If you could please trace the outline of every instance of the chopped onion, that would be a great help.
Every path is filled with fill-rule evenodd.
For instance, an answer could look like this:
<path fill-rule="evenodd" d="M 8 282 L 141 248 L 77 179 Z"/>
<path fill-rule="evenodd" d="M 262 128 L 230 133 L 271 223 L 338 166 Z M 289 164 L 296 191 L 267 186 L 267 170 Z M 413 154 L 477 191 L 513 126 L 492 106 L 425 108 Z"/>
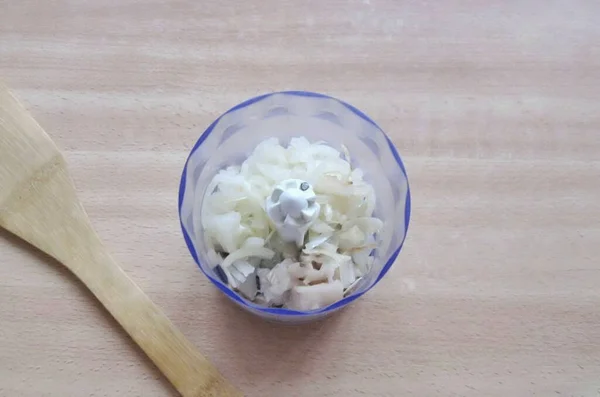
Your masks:
<path fill-rule="evenodd" d="M 246 248 L 257 248 L 264 247 L 265 243 L 265 239 L 258 237 L 250 237 L 245 241 L 243 246 Z"/>
<path fill-rule="evenodd" d="M 344 288 L 348 288 L 356 279 L 356 272 L 355 267 L 352 261 L 348 261 L 341 264 L 338 270 L 339 278 L 342 283 Z"/>
<path fill-rule="evenodd" d="M 308 249 L 313 249 L 326 242 L 331 238 L 331 235 L 321 235 L 319 236 L 314 238 L 308 241 L 304 246 Z"/>
<path fill-rule="evenodd" d="M 366 237 L 365 233 L 357 226 L 355 225 L 348 229 L 343 231 L 339 234 L 339 247 L 343 250 L 347 250 L 359 246 L 364 245 Z"/>
<path fill-rule="evenodd" d="M 372 235 L 380 231 L 383 227 L 383 223 L 380 219 L 371 217 L 362 217 L 349 220 L 342 226 L 342 230 L 346 230 L 354 226 L 358 226 L 362 231 L 368 235 Z"/>
<path fill-rule="evenodd" d="M 319 234 L 329 234 L 334 233 L 335 229 L 329 225 L 327 223 L 320 220 L 317 220 L 312 226 L 311 224 L 310 230 L 315 232 Z"/>
<path fill-rule="evenodd" d="M 352 167 L 350 153 L 347 147 L 341 145 L 342 152 L 324 142 L 311 143 L 304 137 L 294 137 L 287 146 L 282 146 L 276 138 L 269 138 L 261 142 L 241 165 L 227 167 L 219 171 L 209 183 L 206 191 L 196 190 L 197 194 L 204 194 L 202 209 L 193 211 L 193 219 L 195 238 L 203 238 L 206 244 L 208 261 L 212 267 L 220 264 L 230 281 L 230 286 L 257 303 L 273 306 L 282 306 L 299 310 L 311 310 L 326 306 L 342 298 L 345 289 L 350 288 L 369 272 L 374 260 L 370 253 L 377 246 L 373 237 L 383 229 L 383 221 L 372 216 L 376 205 L 376 195 L 361 169 Z M 310 225 L 302 247 L 283 242 L 265 209 L 267 199 L 279 183 L 288 179 L 300 179 L 311 184 L 321 209 L 316 220 Z M 254 286 L 255 275 L 259 282 Z M 237 289 L 243 285 L 244 291 Z"/>
<path fill-rule="evenodd" d="M 249 257 L 257 257 L 267 259 L 271 259 L 275 254 L 275 252 L 269 249 L 263 247 L 259 248 L 255 247 L 245 247 L 233 252 L 226 257 L 223 261 L 221 265 L 224 268 L 228 268 L 235 261 Z"/>
<path fill-rule="evenodd" d="M 240 238 L 245 234 L 246 228 L 241 223 L 241 215 L 237 212 L 233 211 L 225 214 L 214 215 L 205 221 L 207 226 L 206 229 L 211 236 L 215 237 L 220 246 L 227 252 L 233 252 L 239 248 Z"/>
<path fill-rule="evenodd" d="M 371 250 L 365 249 L 352 253 L 352 259 L 355 265 L 355 267 L 360 276 L 366 275 L 367 271 L 368 273 L 369 255 Z"/>
<path fill-rule="evenodd" d="M 290 276 L 289 268 L 294 262 L 291 260 L 287 259 L 276 265 L 268 274 L 267 278 L 272 287 L 271 291 L 277 294 L 281 295 L 291 288 L 293 282 Z"/>
<path fill-rule="evenodd" d="M 290 299 L 288 306 L 292 309 L 305 311 L 314 310 L 327 306 L 343 298 L 343 286 L 341 281 L 338 280 L 330 283 L 323 283 L 310 286 L 296 286 L 292 288 Z"/>

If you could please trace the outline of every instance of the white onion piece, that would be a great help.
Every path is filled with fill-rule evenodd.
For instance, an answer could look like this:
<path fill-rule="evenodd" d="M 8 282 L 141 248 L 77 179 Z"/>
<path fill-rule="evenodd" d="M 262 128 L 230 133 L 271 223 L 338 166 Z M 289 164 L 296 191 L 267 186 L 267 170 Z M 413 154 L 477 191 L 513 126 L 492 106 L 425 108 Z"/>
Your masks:
<path fill-rule="evenodd" d="M 343 298 L 343 286 L 340 280 L 329 283 L 323 283 L 310 286 L 296 286 L 292 288 L 290 298 L 288 305 L 290 309 L 305 311 L 318 309 L 334 303 Z"/>
<path fill-rule="evenodd" d="M 238 249 L 241 237 L 245 232 L 245 228 L 241 224 L 241 215 L 237 212 L 230 212 L 225 214 L 214 215 L 203 220 L 205 224 L 205 228 L 208 232 L 226 252 L 232 252 Z"/>
<path fill-rule="evenodd" d="M 289 243 L 285 242 L 276 234 L 269 240 L 269 247 L 273 250 L 280 254 L 285 259 L 290 259 L 298 257 L 298 249 L 294 243 Z"/>
<path fill-rule="evenodd" d="M 341 147 L 346 161 L 350 164 L 352 163 L 349 151 L 346 145 L 342 144 L 341 143 Z"/>
<path fill-rule="evenodd" d="M 333 215 L 333 211 L 330 204 L 324 203 L 326 204 L 322 205 L 321 210 L 325 221 L 327 222 L 331 222 L 332 220 Z"/>
<path fill-rule="evenodd" d="M 318 258 L 324 256 L 337 263 L 342 263 L 351 259 L 350 256 L 338 253 L 335 245 L 327 243 L 323 243 L 318 247 L 314 249 L 309 249 L 305 248 L 300 256 L 300 258 L 303 263 L 310 264 L 314 260 L 321 261 L 322 263 L 323 259 Z"/>
<path fill-rule="evenodd" d="M 297 282 L 293 279 L 289 270 L 294 264 L 293 260 L 286 259 L 269 271 L 266 269 L 258 269 L 258 273 L 261 284 L 261 291 L 269 304 L 280 305 L 285 303 L 286 294 Z"/>
<path fill-rule="evenodd" d="M 371 217 L 374 211 L 376 204 L 376 198 L 374 190 L 371 188 L 367 194 L 366 199 L 366 206 L 364 215 L 368 217 Z"/>
<path fill-rule="evenodd" d="M 363 178 L 363 171 L 359 168 L 353 169 L 350 175 L 350 182 L 354 183 L 352 184 L 362 182 Z"/>
<path fill-rule="evenodd" d="M 324 222 L 319 220 L 316 221 L 311 225 L 310 230 L 316 233 L 321 234 L 329 234 L 334 233 L 335 229 Z"/>
<path fill-rule="evenodd" d="M 265 239 L 258 237 L 250 237 L 244 242 L 243 247 L 246 248 L 257 248 L 264 247 L 265 243 Z"/>
<path fill-rule="evenodd" d="M 342 283 L 344 288 L 348 288 L 355 281 L 357 277 L 354 264 L 352 261 L 348 261 L 341 264 L 338 270 L 339 278 Z"/>
<path fill-rule="evenodd" d="M 372 235 L 380 231 L 383 227 L 383 223 L 380 219 L 372 217 L 362 217 L 349 220 L 342 226 L 342 230 L 348 230 L 354 226 L 358 226 L 364 233 L 368 235 Z"/>
<path fill-rule="evenodd" d="M 363 249 L 352 254 L 352 260 L 354 263 L 359 277 L 365 275 L 368 271 L 369 260 L 370 256 L 369 256 L 371 249 Z"/>
<path fill-rule="evenodd" d="M 224 268 L 228 268 L 235 261 L 249 257 L 257 257 L 265 259 L 271 259 L 275 254 L 275 252 L 269 249 L 263 247 L 259 248 L 255 247 L 245 247 L 247 248 L 242 248 L 229 254 L 223 261 L 221 265 Z"/>
<path fill-rule="evenodd" d="M 306 249 L 314 249 L 326 242 L 333 236 L 330 235 L 321 235 L 319 236 L 309 240 L 305 245 Z"/>
<path fill-rule="evenodd" d="M 339 239 L 339 249 L 346 250 L 363 245 L 366 240 L 366 235 L 359 227 L 355 225 L 346 230 L 341 232 L 338 237 Z"/>
<path fill-rule="evenodd" d="M 325 144 L 317 144 L 312 146 L 312 152 L 313 158 L 318 159 L 338 159 L 340 160 L 339 164 L 341 164 L 343 160 L 339 158 L 340 152 L 335 149 Z M 347 160 L 343 162 L 347 164 Z"/>

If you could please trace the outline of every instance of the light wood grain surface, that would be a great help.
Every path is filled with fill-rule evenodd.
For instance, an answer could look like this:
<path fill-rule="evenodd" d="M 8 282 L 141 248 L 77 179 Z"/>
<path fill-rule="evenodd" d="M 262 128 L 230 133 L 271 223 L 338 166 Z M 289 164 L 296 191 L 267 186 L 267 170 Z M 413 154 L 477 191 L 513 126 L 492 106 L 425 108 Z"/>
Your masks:
<path fill-rule="evenodd" d="M 600 28 L 598 1 L 342 1 L 269 1 L 0 0 L 0 74 L 64 151 L 81 198 L 101 236 L 119 263 L 197 346 L 249 397 L 311 396 L 577 396 L 600 396 Z M 180 173 L 189 150 L 205 127 L 222 111 L 254 94 L 283 89 L 306 89 L 327 93 L 351 102 L 372 116 L 391 136 L 405 159 L 413 194 L 413 216 L 408 239 L 393 271 L 368 295 L 339 315 L 320 323 L 295 328 L 267 324 L 241 312 L 222 298 L 195 266 L 185 247 L 177 219 L 176 196 Z M 177 396 L 174 390 L 71 274 L 5 233 L 0 233 L 0 397 Z"/>

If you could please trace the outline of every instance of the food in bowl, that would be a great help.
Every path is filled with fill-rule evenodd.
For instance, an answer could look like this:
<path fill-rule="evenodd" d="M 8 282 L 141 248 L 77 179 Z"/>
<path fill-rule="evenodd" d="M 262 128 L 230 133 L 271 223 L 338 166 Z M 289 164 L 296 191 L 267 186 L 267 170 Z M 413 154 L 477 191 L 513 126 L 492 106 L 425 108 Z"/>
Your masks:
<path fill-rule="evenodd" d="M 266 139 L 259 144 L 241 165 L 232 165 L 220 170 L 212 179 L 206 190 L 199 218 L 193 220 L 201 225 L 211 267 L 221 280 L 246 299 L 265 307 L 280 307 L 304 311 L 315 310 L 332 304 L 352 292 L 360 279 L 369 272 L 374 260 L 372 253 L 377 246 L 377 236 L 384 223 L 373 215 L 376 203 L 375 189 L 364 179 L 362 170 L 352 165 L 349 151 L 342 145 L 341 152 L 324 142 L 311 142 L 305 137 L 299 136 L 291 139 L 285 147 L 275 138 Z"/>

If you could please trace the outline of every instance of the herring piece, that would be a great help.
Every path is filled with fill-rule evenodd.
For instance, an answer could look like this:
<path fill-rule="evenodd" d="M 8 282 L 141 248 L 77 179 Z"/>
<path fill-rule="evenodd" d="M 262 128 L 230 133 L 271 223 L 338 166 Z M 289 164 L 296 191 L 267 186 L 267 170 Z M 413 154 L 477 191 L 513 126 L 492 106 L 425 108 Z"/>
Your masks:
<path fill-rule="evenodd" d="M 257 268 L 260 266 L 263 259 L 262 259 L 259 257 L 250 257 L 246 258 L 246 260 L 247 262 L 256 268 Z"/>
<path fill-rule="evenodd" d="M 308 285 L 326 282 L 333 282 L 336 271 L 339 265 L 333 261 L 327 261 L 323 263 L 315 261 L 307 264 L 305 263 L 295 263 L 289 267 L 289 274 L 303 283 L 303 284 Z"/>
<path fill-rule="evenodd" d="M 270 283 L 268 280 L 268 275 L 271 271 L 268 269 L 262 268 L 258 268 L 256 273 L 259 280 L 257 284 L 259 287 L 259 292 L 263 293 L 264 294 L 266 290 L 270 287 Z"/>
<path fill-rule="evenodd" d="M 250 300 L 254 300 L 257 295 L 259 290 L 257 281 L 256 272 L 256 268 L 254 270 L 245 280 L 245 281 L 240 284 L 237 289 L 243 296 Z"/>
<path fill-rule="evenodd" d="M 299 263 L 294 263 L 288 268 L 288 272 L 292 278 L 294 278 L 298 280 L 303 280 L 306 276 L 310 268 L 303 263 L 301 263 L 297 262 Z"/>
<path fill-rule="evenodd" d="M 268 274 L 267 278 L 271 286 L 271 291 L 277 294 L 281 294 L 292 287 L 293 283 L 289 270 L 290 266 L 294 264 L 294 261 L 290 259 L 286 259 L 275 266 Z"/>
<path fill-rule="evenodd" d="M 288 308 L 296 310 L 305 311 L 313 310 L 325 307 L 343 298 L 343 287 L 341 281 L 335 281 L 328 283 L 324 283 L 308 286 L 294 286 L 291 291 L 290 299 L 288 303 Z"/>
<path fill-rule="evenodd" d="M 316 196 L 312 187 L 308 182 L 298 179 L 287 179 L 278 184 L 266 201 L 266 210 L 268 215 L 275 226 L 281 239 L 287 242 L 294 242 L 299 247 L 303 247 L 305 236 L 309 228 L 319 215 L 320 210 L 320 206 L 316 201 Z"/>
<path fill-rule="evenodd" d="M 223 272 L 226 274 L 228 281 L 229 286 L 234 289 L 238 289 L 237 288 L 244 280 L 245 282 L 245 277 L 238 271 L 233 267 L 228 267 L 230 268 L 222 268 Z"/>
<path fill-rule="evenodd" d="M 285 259 L 270 270 L 266 269 L 258 269 L 257 273 L 259 277 L 261 289 L 260 290 L 269 304 L 274 305 L 281 305 L 286 301 L 287 295 L 286 293 L 296 284 L 290 273 L 290 268 L 295 262 L 290 259 Z"/>
<path fill-rule="evenodd" d="M 325 261 L 333 261 L 339 264 L 347 261 L 352 259 L 348 255 L 337 253 L 337 246 L 327 243 L 322 243 L 318 248 L 312 249 L 305 248 L 300 255 L 300 261 L 304 263 L 309 264 L 315 261 L 323 263 Z"/>
<path fill-rule="evenodd" d="M 232 267 L 236 269 L 238 271 L 246 278 L 248 277 L 255 272 L 255 267 L 247 261 L 243 260 L 236 260 L 232 265 Z"/>
<path fill-rule="evenodd" d="M 236 260 L 227 268 L 223 269 L 224 273 L 228 275 L 229 284 L 234 288 L 239 289 L 247 280 L 247 279 L 255 276 L 255 267 L 248 262 L 244 260 Z"/>
<path fill-rule="evenodd" d="M 224 284 L 228 284 L 228 276 L 220 265 L 216 265 L 213 269 L 213 270 L 215 274 Z"/>
<path fill-rule="evenodd" d="M 262 306 L 267 306 L 269 305 L 268 302 L 264 296 L 259 293 L 255 298 L 253 301 L 256 304 Z"/>
<path fill-rule="evenodd" d="M 339 267 L 339 264 L 330 261 L 322 264 L 318 270 L 309 271 L 304 280 L 304 284 L 308 285 L 317 284 L 321 282 L 333 282 L 336 269 Z"/>

